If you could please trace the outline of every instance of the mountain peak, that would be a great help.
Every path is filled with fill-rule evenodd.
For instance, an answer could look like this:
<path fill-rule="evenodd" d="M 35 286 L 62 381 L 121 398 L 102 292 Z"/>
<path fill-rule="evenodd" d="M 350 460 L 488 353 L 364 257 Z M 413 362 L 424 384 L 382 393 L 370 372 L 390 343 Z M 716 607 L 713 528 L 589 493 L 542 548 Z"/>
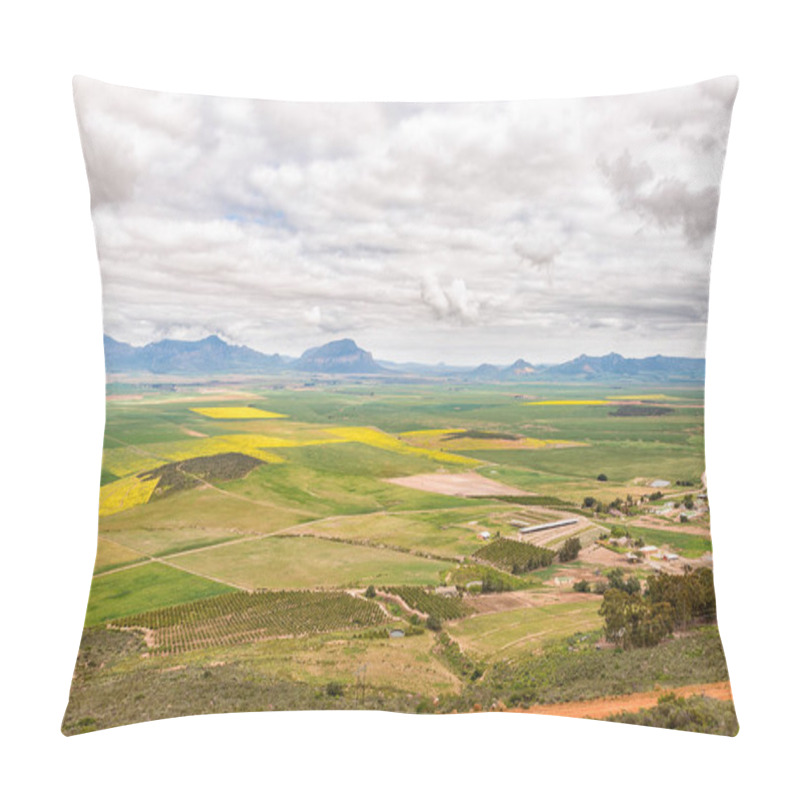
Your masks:
<path fill-rule="evenodd" d="M 351 339 L 343 338 L 306 350 L 302 355 L 292 366 L 305 371 L 329 373 L 372 373 L 387 371 L 375 362 L 370 352 L 362 349 Z"/>

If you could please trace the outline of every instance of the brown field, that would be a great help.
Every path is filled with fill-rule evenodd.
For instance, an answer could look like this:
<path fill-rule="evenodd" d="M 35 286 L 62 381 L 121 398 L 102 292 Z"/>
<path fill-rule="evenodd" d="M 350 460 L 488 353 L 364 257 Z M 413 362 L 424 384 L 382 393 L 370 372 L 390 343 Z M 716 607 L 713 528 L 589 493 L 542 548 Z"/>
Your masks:
<path fill-rule="evenodd" d="M 532 608 L 566 602 L 579 602 L 583 600 L 597 600 L 592 595 L 588 594 L 577 593 L 568 588 L 568 591 L 555 591 L 534 593 L 527 591 L 519 591 L 476 595 L 466 600 L 467 604 L 474 609 L 476 614 L 489 614 L 523 608 Z"/>
<path fill-rule="evenodd" d="M 413 489 L 458 497 L 503 496 L 531 496 L 531 494 L 471 472 L 454 474 L 438 473 L 419 474 L 411 476 L 387 479 L 387 482 Z"/>

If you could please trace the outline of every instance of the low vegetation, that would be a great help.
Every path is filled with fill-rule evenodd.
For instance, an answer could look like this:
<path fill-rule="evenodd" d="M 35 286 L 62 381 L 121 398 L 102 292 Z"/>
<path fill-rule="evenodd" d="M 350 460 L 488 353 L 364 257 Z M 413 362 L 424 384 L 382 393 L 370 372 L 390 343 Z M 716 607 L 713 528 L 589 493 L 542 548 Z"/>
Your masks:
<path fill-rule="evenodd" d="M 732 702 L 696 695 L 687 698 L 676 696 L 673 692 L 660 697 L 656 706 L 635 712 L 625 712 L 607 717 L 609 721 L 653 727 L 730 736 L 735 736 L 740 730 Z"/>
<path fill-rule="evenodd" d="M 486 565 L 476 564 L 462 564 L 449 573 L 449 583 L 456 586 L 460 591 L 477 591 L 484 593 L 514 591 L 527 588 L 529 584 L 526 580 Z"/>
<path fill-rule="evenodd" d="M 647 417 L 662 416 L 674 413 L 674 409 L 667 406 L 659 406 L 643 404 L 629 404 L 618 406 L 614 411 L 610 412 L 610 416 L 617 417 Z"/>
<path fill-rule="evenodd" d="M 257 467 L 263 465 L 263 460 L 240 453 L 222 453 L 212 456 L 203 456 L 170 463 L 137 475 L 140 480 L 157 481 L 151 499 L 164 498 L 178 491 L 189 489 L 208 482 L 221 482 L 240 479 L 246 476 Z"/>

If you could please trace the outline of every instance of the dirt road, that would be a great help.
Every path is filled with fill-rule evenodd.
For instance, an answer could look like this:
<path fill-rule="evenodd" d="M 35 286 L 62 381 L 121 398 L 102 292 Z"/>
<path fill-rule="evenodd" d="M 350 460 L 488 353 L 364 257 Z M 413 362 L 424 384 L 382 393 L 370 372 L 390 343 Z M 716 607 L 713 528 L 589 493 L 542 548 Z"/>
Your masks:
<path fill-rule="evenodd" d="M 512 713 L 527 713 L 578 718 L 604 719 L 611 715 L 623 712 L 634 712 L 657 705 L 659 697 L 671 692 L 680 697 L 686 697 L 699 694 L 721 700 L 732 700 L 730 683 L 725 681 L 717 683 L 690 685 L 676 688 L 612 697 L 606 697 L 583 701 L 532 706 L 528 708 L 506 709 Z"/>

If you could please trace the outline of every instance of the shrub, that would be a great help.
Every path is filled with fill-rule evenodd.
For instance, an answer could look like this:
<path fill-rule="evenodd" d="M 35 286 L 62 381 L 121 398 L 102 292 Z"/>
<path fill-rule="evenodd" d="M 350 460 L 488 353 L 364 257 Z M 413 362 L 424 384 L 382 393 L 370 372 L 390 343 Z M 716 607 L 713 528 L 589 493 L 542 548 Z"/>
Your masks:
<path fill-rule="evenodd" d="M 326 686 L 326 695 L 333 697 L 340 697 L 344 695 L 344 688 L 343 684 L 337 681 L 330 681 Z"/>
<path fill-rule="evenodd" d="M 437 617 L 433 615 L 429 615 L 426 621 L 426 627 L 430 630 L 437 632 L 442 630 L 442 624 L 441 620 Z"/>
<path fill-rule="evenodd" d="M 590 593 L 591 589 L 589 582 L 585 580 L 577 581 L 573 586 L 573 591 L 581 593 Z"/>
<path fill-rule="evenodd" d="M 597 476 L 597 480 L 601 482 L 609 481 L 608 480 L 608 478 L 606 474 L 602 473 Z"/>
<path fill-rule="evenodd" d="M 375 585 L 369 585 L 366 590 L 365 595 L 368 598 L 374 598 L 376 595 L 376 590 L 374 586 Z"/>
<path fill-rule="evenodd" d="M 589 496 L 584 498 L 582 507 L 587 508 L 591 508 L 596 506 L 597 502 L 596 498 Z"/>

